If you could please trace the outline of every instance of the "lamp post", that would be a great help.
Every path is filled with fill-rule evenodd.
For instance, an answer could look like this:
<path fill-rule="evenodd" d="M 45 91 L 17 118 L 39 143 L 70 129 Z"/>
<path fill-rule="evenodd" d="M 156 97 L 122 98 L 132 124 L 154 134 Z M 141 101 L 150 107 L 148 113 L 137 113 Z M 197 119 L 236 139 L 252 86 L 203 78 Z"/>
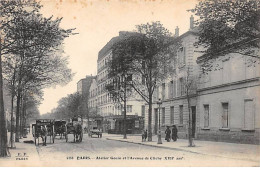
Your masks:
<path fill-rule="evenodd" d="M 161 99 L 160 98 L 157 102 L 158 107 L 158 111 L 159 123 L 158 127 L 159 125 L 158 130 L 157 136 L 158 134 L 158 140 L 157 144 L 162 144 L 161 136 L 160 123 L 160 107 L 162 103 Z"/>

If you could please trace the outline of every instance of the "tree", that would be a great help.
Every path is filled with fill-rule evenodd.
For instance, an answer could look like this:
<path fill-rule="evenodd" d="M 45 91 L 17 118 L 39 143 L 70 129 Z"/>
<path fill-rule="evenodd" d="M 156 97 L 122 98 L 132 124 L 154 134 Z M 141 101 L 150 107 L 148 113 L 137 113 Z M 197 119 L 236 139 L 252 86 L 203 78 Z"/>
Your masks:
<path fill-rule="evenodd" d="M 191 102 L 191 98 L 196 95 L 198 79 L 196 75 L 193 74 L 191 70 L 192 70 L 190 65 L 188 65 L 185 71 L 185 79 L 183 83 L 184 83 L 183 85 L 187 101 L 188 105 L 188 146 L 191 147 L 195 146 L 193 142 L 192 129 L 192 119 Z"/>
<path fill-rule="evenodd" d="M 151 124 L 152 118 L 152 114 L 153 94 L 155 89 L 160 82 L 164 81 L 171 71 L 172 67 L 171 63 L 174 59 L 179 45 L 178 39 L 174 40 L 169 31 L 159 22 L 155 22 L 135 26 L 137 29 L 135 34 L 131 35 L 121 42 L 120 50 L 118 50 L 121 57 L 124 56 L 127 58 L 126 63 L 130 66 L 132 75 L 132 81 L 131 86 L 144 100 L 148 105 L 148 141 L 152 141 L 152 129 Z"/>
<path fill-rule="evenodd" d="M 4 109 L 3 92 L 3 85 L 2 64 L 2 60 L 4 55 L 8 54 L 8 49 L 12 43 L 8 41 L 8 39 L 5 34 L 5 30 L 8 29 L 9 25 L 13 22 L 14 22 L 14 18 L 12 16 L 13 14 L 17 14 L 21 9 L 22 7 L 28 5 L 26 4 L 31 4 L 35 2 L 36 1 L 25 1 L 27 0 L 21 1 L 16 1 L 12 0 L 8 1 L 4 0 L 0 1 L 0 19 L 1 17 L 0 24 L 0 157 L 5 157 L 9 155 L 9 152 L 7 146 L 7 133 L 5 115 Z M 36 9 L 39 6 L 35 5 Z"/>
<path fill-rule="evenodd" d="M 0 38 L 0 53 L 1 61 L 7 62 L 12 61 L 13 63 L 9 64 L 5 64 L 5 66 L 12 66 L 11 70 L 12 76 L 11 82 L 12 90 L 12 95 L 16 94 L 17 98 L 16 123 L 16 141 L 19 141 L 20 104 L 23 92 L 28 88 L 34 87 L 38 86 L 42 88 L 52 85 L 63 83 L 66 83 L 71 80 L 72 75 L 71 70 L 67 68 L 67 59 L 61 56 L 62 43 L 65 38 L 72 34 L 72 29 L 65 30 L 60 27 L 61 18 L 56 19 L 48 18 L 44 18 L 39 12 L 41 5 L 34 0 L 22 0 L 14 1 L 16 0 L 6 1 L 5 0 L 0 2 L 1 19 L 0 28 L 1 33 Z M 5 153 L 6 147 L 5 143 L 6 139 L 6 129 L 3 127 L 1 130 L 1 156 L 6 156 L 7 150 Z M 1 127 L 5 125 L 5 121 L 4 112 L 0 112 Z M 0 63 L 0 73 L 2 78 L 2 63 Z M 2 89 L 0 78 L 0 89 Z M 0 105 L 2 102 L 0 97 Z M 1 104 L 1 109 L 3 108 Z"/>
<path fill-rule="evenodd" d="M 259 62 L 260 57 L 258 51 L 259 47 L 260 23 L 259 24 L 260 16 L 260 12 L 259 8 L 260 2 L 259 0 L 239 0 L 235 1 L 231 0 L 220 1 L 214 0 L 205 0 L 198 3 L 195 8 L 190 10 L 197 15 L 199 19 L 195 23 L 199 28 L 199 39 L 196 46 L 202 46 L 207 50 L 203 50 L 205 63 L 204 63 L 203 67 L 205 71 L 210 71 L 214 69 L 214 65 L 210 59 L 215 56 L 223 55 L 231 53 L 238 53 L 249 57 L 249 63 L 254 64 Z"/>
<path fill-rule="evenodd" d="M 108 92 L 110 97 L 114 103 L 119 105 L 123 109 L 124 121 L 123 138 L 125 139 L 127 138 L 126 125 L 126 114 L 127 100 L 131 95 L 131 89 L 132 91 L 131 85 L 130 87 L 132 81 L 131 66 L 131 57 L 129 57 L 126 49 L 128 44 L 127 43 L 127 37 L 123 37 L 126 38 L 120 41 L 123 41 L 116 44 L 112 47 L 114 55 L 108 64 L 108 78 L 113 81 L 110 81 L 112 82 L 106 85 L 106 89 Z M 123 108 L 122 105 L 122 101 L 123 103 Z"/>
<path fill-rule="evenodd" d="M 71 70 L 67 68 L 67 59 L 61 56 L 62 52 L 61 47 L 63 40 L 71 34 L 73 30 L 65 30 L 60 28 L 60 24 L 61 20 L 60 18 L 53 20 L 52 17 L 48 18 L 45 18 L 40 14 L 36 11 L 27 11 L 25 10 L 14 16 L 15 20 L 5 31 L 5 35 L 10 39 L 8 40 L 12 43 L 6 51 L 18 60 L 16 60 L 17 76 L 17 106 L 20 106 L 24 86 L 25 87 L 29 84 L 35 86 L 39 86 L 43 88 L 48 86 L 53 85 L 60 83 L 66 83 L 71 80 L 72 75 Z M 16 137 L 16 141 L 19 141 L 19 121 L 20 107 L 17 107 L 16 114 L 16 130 L 17 134 Z"/>

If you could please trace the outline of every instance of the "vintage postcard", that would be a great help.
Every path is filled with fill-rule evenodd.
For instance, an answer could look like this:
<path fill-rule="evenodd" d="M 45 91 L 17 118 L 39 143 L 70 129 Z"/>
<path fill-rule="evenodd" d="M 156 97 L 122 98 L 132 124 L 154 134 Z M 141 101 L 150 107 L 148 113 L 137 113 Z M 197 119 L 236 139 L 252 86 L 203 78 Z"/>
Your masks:
<path fill-rule="evenodd" d="M 259 0 L 0 0 L 0 167 L 9 167 L 147 167 L 260 167 L 260 57 L 259 53 L 260 21 Z"/>

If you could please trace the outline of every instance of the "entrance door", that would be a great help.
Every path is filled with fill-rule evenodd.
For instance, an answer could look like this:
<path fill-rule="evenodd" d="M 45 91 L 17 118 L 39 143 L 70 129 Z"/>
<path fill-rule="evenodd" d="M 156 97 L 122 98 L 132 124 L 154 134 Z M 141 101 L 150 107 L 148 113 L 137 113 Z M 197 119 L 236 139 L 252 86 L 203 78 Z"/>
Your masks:
<path fill-rule="evenodd" d="M 196 106 L 191 106 L 192 116 L 192 137 L 195 138 L 196 124 Z"/>
<path fill-rule="evenodd" d="M 158 127 L 157 129 L 158 125 L 158 109 L 156 109 L 158 108 L 154 109 L 154 134 L 158 135 L 157 134 L 157 131 Z"/>

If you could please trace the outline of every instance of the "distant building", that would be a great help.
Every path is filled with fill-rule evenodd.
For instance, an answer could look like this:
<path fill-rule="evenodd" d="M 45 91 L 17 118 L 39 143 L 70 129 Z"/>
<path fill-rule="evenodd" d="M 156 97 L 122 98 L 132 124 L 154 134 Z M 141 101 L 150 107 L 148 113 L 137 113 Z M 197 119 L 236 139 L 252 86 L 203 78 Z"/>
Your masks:
<path fill-rule="evenodd" d="M 89 89 L 91 85 L 92 81 L 92 80 L 96 78 L 95 76 L 89 75 L 91 76 L 86 76 L 86 78 L 82 79 L 77 82 L 77 92 L 81 94 L 81 95 L 83 94 L 87 94 L 89 93 Z"/>

